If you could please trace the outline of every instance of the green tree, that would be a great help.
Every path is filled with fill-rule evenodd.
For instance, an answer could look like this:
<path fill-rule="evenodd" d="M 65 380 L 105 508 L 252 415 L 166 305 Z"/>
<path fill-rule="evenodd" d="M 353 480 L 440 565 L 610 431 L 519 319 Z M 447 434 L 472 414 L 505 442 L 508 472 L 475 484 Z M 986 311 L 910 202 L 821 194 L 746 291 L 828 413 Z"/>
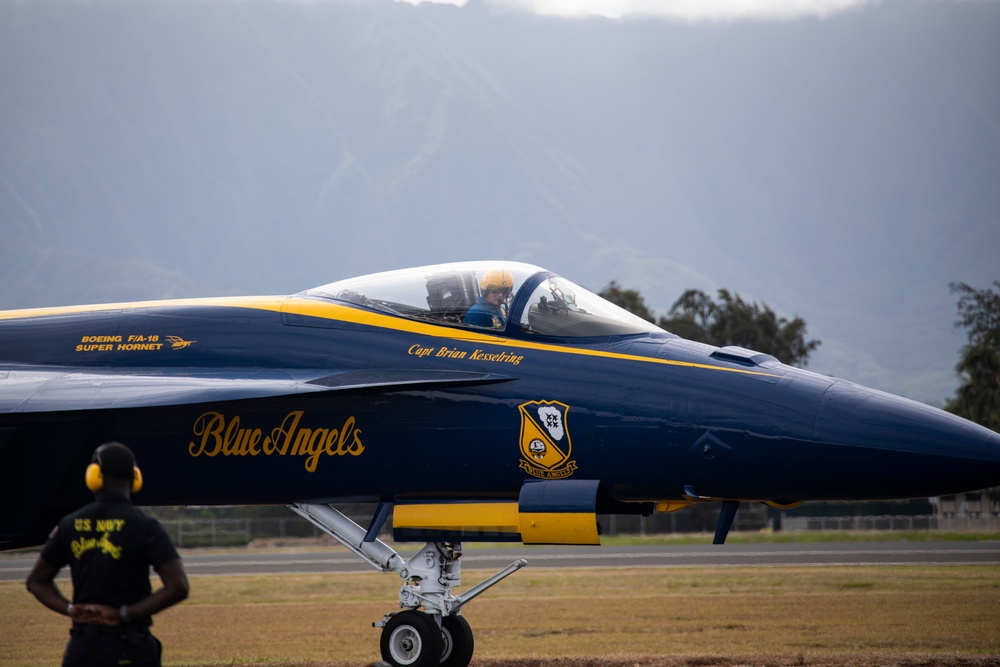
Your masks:
<path fill-rule="evenodd" d="M 736 345 L 772 355 L 786 364 L 805 366 L 809 356 L 821 343 L 817 340 L 806 340 L 806 322 L 797 316 L 792 321 L 779 316 L 766 304 L 746 301 L 741 297 L 724 289 L 718 290 L 718 302 L 700 290 L 689 289 L 675 302 L 667 315 L 654 320 L 653 312 L 646 306 L 644 298 L 637 290 L 624 289 L 614 280 L 598 294 L 610 301 L 651 322 L 681 337 L 717 346 Z"/>
<path fill-rule="evenodd" d="M 700 290 L 687 290 L 673 305 L 668 315 L 659 319 L 658 325 L 684 337 L 718 346 L 735 345 L 772 355 L 784 363 L 805 367 L 809 356 L 820 344 L 819 340 L 806 340 L 806 322 L 798 316 L 791 320 L 779 316 L 765 303 L 749 302 L 725 289 L 719 289 L 716 301 Z"/>
<path fill-rule="evenodd" d="M 612 280 L 608 285 L 599 292 L 599 296 L 652 323 L 655 323 L 653 313 L 647 306 L 644 299 L 638 291 L 633 289 L 623 289 L 616 281 Z"/>
<path fill-rule="evenodd" d="M 967 328 L 968 343 L 964 346 L 956 369 L 962 381 L 955 396 L 945 407 L 948 411 L 1000 432 L 1000 294 L 990 289 L 978 290 L 965 283 L 950 283 L 951 292 L 961 294 L 957 306 L 959 318 L 955 326 Z M 993 285 L 1000 291 L 1000 281 L 994 281 Z"/>

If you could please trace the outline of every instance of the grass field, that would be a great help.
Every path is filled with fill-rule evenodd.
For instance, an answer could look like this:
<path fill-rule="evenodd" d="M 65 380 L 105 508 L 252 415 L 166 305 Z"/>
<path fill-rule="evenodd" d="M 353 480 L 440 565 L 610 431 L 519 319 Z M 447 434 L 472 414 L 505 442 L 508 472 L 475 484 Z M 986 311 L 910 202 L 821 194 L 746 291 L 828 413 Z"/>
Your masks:
<path fill-rule="evenodd" d="M 474 666 L 641 667 L 680 665 L 1000 665 L 1000 568 L 983 566 L 948 567 L 855 567 L 799 568 L 522 570 L 467 606 L 464 613 L 476 633 Z M 344 575 L 193 577 L 190 600 L 158 616 L 153 630 L 164 641 L 166 666 L 263 665 L 301 667 L 364 665 L 379 659 L 379 631 L 370 624 L 392 609 L 398 582 L 390 576 L 375 574 Z M 68 620 L 41 607 L 19 583 L 0 583 L 0 667 L 28 667 L 58 664 L 67 634 Z M 472 585 L 490 573 L 463 570 L 464 583 Z"/>

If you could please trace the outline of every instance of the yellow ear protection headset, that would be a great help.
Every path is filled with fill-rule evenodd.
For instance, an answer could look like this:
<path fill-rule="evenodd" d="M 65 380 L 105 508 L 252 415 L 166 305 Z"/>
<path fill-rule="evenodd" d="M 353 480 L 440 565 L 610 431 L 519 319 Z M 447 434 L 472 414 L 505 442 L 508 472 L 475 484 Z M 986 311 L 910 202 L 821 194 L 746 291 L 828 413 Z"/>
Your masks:
<path fill-rule="evenodd" d="M 92 463 L 88 466 L 85 476 L 85 482 L 88 489 L 95 493 L 99 492 L 104 486 L 104 476 L 101 467 L 101 454 L 104 447 L 103 445 L 95 451 Z M 131 485 L 131 493 L 136 493 L 141 490 L 143 481 L 141 472 L 137 466 L 133 466 L 133 477 Z"/>

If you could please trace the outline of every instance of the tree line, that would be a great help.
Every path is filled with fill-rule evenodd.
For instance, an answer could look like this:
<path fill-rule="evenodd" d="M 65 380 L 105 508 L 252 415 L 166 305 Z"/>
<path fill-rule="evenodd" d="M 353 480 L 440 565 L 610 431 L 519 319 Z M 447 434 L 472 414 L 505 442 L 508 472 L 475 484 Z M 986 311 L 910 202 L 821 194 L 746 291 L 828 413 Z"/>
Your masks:
<path fill-rule="evenodd" d="M 717 291 L 717 300 L 702 291 L 694 289 L 687 290 L 676 300 L 667 314 L 656 319 L 638 290 L 622 288 L 616 281 L 611 281 L 598 295 L 670 332 L 687 339 L 720 347 L 738 346 L 769 354 L 786 364 L 803 367 L 807 364 L 809 355 L 820 345 L 821 340 L 806 340 L 806 322 L 798 316 L 790 320 L 779 316 L 766 303 L 750 302 L 724 288 Z"/>
<path fill-rule="evenodd" d="M 950 283 L 951 291 L 960 295 L 957 305 L 959 316 L 955 326 L 967 328 L 968 342 L 963 348 L 956 369 L 960 378 L 960 384 L 955 397 L 945 405 L 946 410 L 996 431 L 1000 431 L 1000 280 L 992 282 L 999 292 L 988 289 L 978 290 L 965 283 Z"/>

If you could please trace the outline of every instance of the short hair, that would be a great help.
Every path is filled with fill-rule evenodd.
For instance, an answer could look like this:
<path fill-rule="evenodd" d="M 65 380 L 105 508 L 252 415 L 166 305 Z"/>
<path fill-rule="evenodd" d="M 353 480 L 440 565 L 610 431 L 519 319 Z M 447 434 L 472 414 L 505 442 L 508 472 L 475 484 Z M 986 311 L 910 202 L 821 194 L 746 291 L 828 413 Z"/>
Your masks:
<path fill-rule="evenodd" d="M 125 481 L 131 481 L 134 476 L 135 459 L 131 450 L 122 443 L 111 441 L 103 444 L 94 451 L 94 462 L 99 464 L 103 475 L 109 479 Z"/>

